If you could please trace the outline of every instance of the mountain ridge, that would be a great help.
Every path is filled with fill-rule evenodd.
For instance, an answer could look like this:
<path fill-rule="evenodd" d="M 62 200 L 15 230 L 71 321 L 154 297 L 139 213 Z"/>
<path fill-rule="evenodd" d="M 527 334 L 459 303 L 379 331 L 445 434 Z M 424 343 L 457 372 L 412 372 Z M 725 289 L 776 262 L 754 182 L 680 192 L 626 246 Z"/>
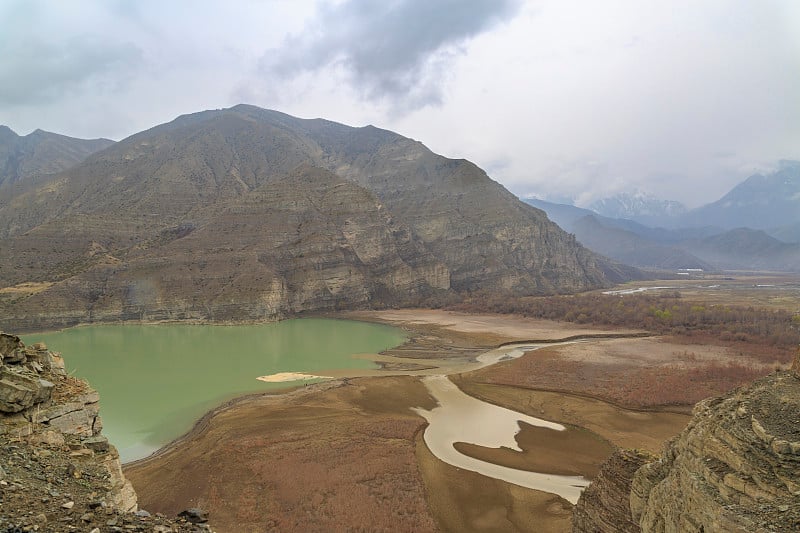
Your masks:
<path fill-rule="evenodd" d="M 538 210 L 524 204 L 470 162 L 437 156 L 421 143 L 375 127 L 355 128 L 320 119 L 300 119 L 278 112 L 243 105 L 227 109 L 190 114 L 130 136 L 33 189 L 21 192 L 0 205 L 0 285 L 10 288 L 35 281 L 48 288 L 24 295 L 9 312 L 20 320 L 76 322 L 133 318 L 209 318 L 217 320 L 278 317 L 303 311 L 373 305 L 405 305 L 441 294 L 486 289 L 527 293 L 571 292 L 609 285 L 605 272 L 626 275 L 576 243 Z M 323 193 L 335 189 L 342 193 L 347 205 Z M 236 212 L 250 219 L 250 226 L 237 225 Z M 214 312 L 205 307 L 204 295 L 219 308 Z M 49 262 L 36 260 L 47 249 Z M 193 268 L 207 256 L 205 269 Z M 363 285 L 345 282 L 351 276 Z M 261 202 L 247 201 L 260 194 Z"/>
<path fill-rule="evenodd" d="M 62 171 L 82 161 L 91 154 L 112 145 L 115 142 L 108 139 L 79 139 L 38 129 L 25 136 L 19 136 L 8 126 L 0 125 L 0 188 L 9 186 Z"/>

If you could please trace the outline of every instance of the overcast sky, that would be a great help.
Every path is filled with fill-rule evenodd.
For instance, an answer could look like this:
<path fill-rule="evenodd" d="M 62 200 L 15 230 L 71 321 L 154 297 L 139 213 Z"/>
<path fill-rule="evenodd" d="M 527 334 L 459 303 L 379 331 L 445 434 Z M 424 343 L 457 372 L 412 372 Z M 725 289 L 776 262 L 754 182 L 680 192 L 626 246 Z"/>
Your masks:
<path fill-rule="evenodd" d="M 422 0 L 220 1 L 106 0 L 0 0 L 0 122 L 25 135 L 37 128 L 78 137 L 107 137 L 117 140 L 189 112 L 249 103 L 306 118 L 320 117 L 356 126 L 373 124 L 419 140 L 440 155 L 473 160 L 514 193 L 557 200 L 570 199 L 580 205 L 617 192 L 637 189 L 694 206 L 715 200 L 748 175 L 775 166 L 780 158 L 800 159 L 800 2 L 793 0 L 612 1 Z"/>

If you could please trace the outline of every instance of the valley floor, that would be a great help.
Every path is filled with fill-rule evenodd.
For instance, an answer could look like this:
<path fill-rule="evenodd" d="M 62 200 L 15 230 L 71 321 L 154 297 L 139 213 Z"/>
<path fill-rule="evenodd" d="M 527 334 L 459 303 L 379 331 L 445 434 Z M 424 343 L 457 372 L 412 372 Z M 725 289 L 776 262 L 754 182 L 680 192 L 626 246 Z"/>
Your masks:
<path fill-rule="evenodd" d="M 527 426 L 516 436 L 522 452 L 459 444 L 462 453 L 498 464 L 543 472 L 578 474 L 591 478 L 615 446 L 638 448 L 658 453 L 664 441 L 684 428 L 695 395 L 713 389 L 706 374 L 697 374 L 697 383 L 680 387 L 684 396 L 660 403 L 665 393 L 643 394 L 653 388 L 649 377 L 679 375 L 713 364 L 723 365 L 743 357 L 721 346 L 682 343 L 675 339 L 643 336 L 639 331 L 605 329 L 506 315 L 480 315 L 428 310 L 405 310 L 368 313 L 346 313 L 340 317 L 392 323 L 410 331 L 410 342 L 377 358 L 385 367 L 371 376 L 344 378 L 297 388 L 287 393 L 252 396 L 236 400 L 208 414 L 191 433 L 152 458 L 127 465 L 125 472 L 137 489 L 143 509 L 170 514 L 194 505 L 210 510 L 212 524 L 220 531 L 384 530 L 389 531 L 569 531 L 572 505 L 557 496 L 523 488 L 447 465 L 432 455 L 422 439 L 426 421 L 411 410 L 412 406 L 431 410 L 435 403 L 418 376 L 446 372 L 461 389 L 474 397 L 524 413 L 567 425 L 573 429 L 567 442 L 558 434 Z M 555 340 L 578 336 L 588 337 L 578 343 L 533 350 L 520 357 L 475 370 L 475 356 L 505 342 Z M 751 365 L 763 374 L 771 370 L 754 360 Z"/>

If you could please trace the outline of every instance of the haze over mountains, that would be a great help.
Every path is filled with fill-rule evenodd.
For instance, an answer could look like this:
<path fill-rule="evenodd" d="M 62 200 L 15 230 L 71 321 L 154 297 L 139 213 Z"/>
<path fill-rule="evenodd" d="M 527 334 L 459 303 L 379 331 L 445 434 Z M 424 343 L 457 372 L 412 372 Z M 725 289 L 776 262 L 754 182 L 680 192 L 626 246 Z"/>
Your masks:
<path fill-rule="evenodd" d="M 251 106 L 188 114 L 118 142 L 32 188 L 14 193 L 0 202 L 0 281 L 6 322 L 13 320 L 17 328 L 125 318 L 202 318 L 219 320 L 276 317 L 311 310 L 406 304 L 458 292 L 488 289 L 529 294 L 578 291 L 603 286 L 636 273 L 590 253 L 543 214 L 520 201 L 467 160 L 451 160 L 432 153 L 420 143 L 376 127 L 353 128 L 323 120 L 305 120 Z"/>
<path fill-rule="evenodd" d="M 89 155 L 115 143 L 108 139 L 96 139 L 90 140 L 78 139 L 40 130 L 35 131 L 25 136 L 20 136 L 6 126 L 0 125 L 0 188 L 28 180 L 42 177 L 62 171 L 82 161 Z"/>
<path fill-rule="evenodd" d="M 800 271 L 800 161 L 781 161 L 778 169 L 772 174 L 751 176 L 717 201 L 689 211 L 676 202 L 663 201 L 643 194 L 624 194 L 592 204 L 590 210 L 538 200 L 525 201 L 546 211 L 549 217 L 566 230 L 575 234 L 578 240 L 592 250 L 624 263 L 640 267 L 672 270 L 681 268 Z"/>

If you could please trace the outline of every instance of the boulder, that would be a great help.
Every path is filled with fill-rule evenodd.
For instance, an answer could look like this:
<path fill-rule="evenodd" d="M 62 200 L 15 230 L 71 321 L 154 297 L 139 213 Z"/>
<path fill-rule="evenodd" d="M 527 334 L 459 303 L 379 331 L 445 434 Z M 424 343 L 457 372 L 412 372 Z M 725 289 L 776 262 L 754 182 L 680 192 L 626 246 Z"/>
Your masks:
<path fill-rule="evenodd" d="M 16 413 L 49 399 L 54 385 L 50 382 L 40 378 L 30 371 L 15 372 L 5 367 L 0 372 L 0 411 L 8 413 Z"/>
<path fill-rule="evenodd" d="M 0 355 L 2 355 L 1 360 L 6 364 L 15 364 L 24 363 L 26 359 L 26 353 L 24 345 L 18 336 L 5 333 L 0 333 Z"/>
<path fill-rule="evenodd" d="M 108 440 L 105 436 L 99 435 L 97 436 L 89 437 L 82 440 L 82 444 L 88 448 L 96 452 L 107 452 L 109 449 L 109 444 Z"/>
<path fill-rule="evenodd" d="M 179 513 L 178 517 L 186 520 L 194 524 L 205 523 L 208 521 L 208 513 L 198 508 L 189 508 Z"/>

